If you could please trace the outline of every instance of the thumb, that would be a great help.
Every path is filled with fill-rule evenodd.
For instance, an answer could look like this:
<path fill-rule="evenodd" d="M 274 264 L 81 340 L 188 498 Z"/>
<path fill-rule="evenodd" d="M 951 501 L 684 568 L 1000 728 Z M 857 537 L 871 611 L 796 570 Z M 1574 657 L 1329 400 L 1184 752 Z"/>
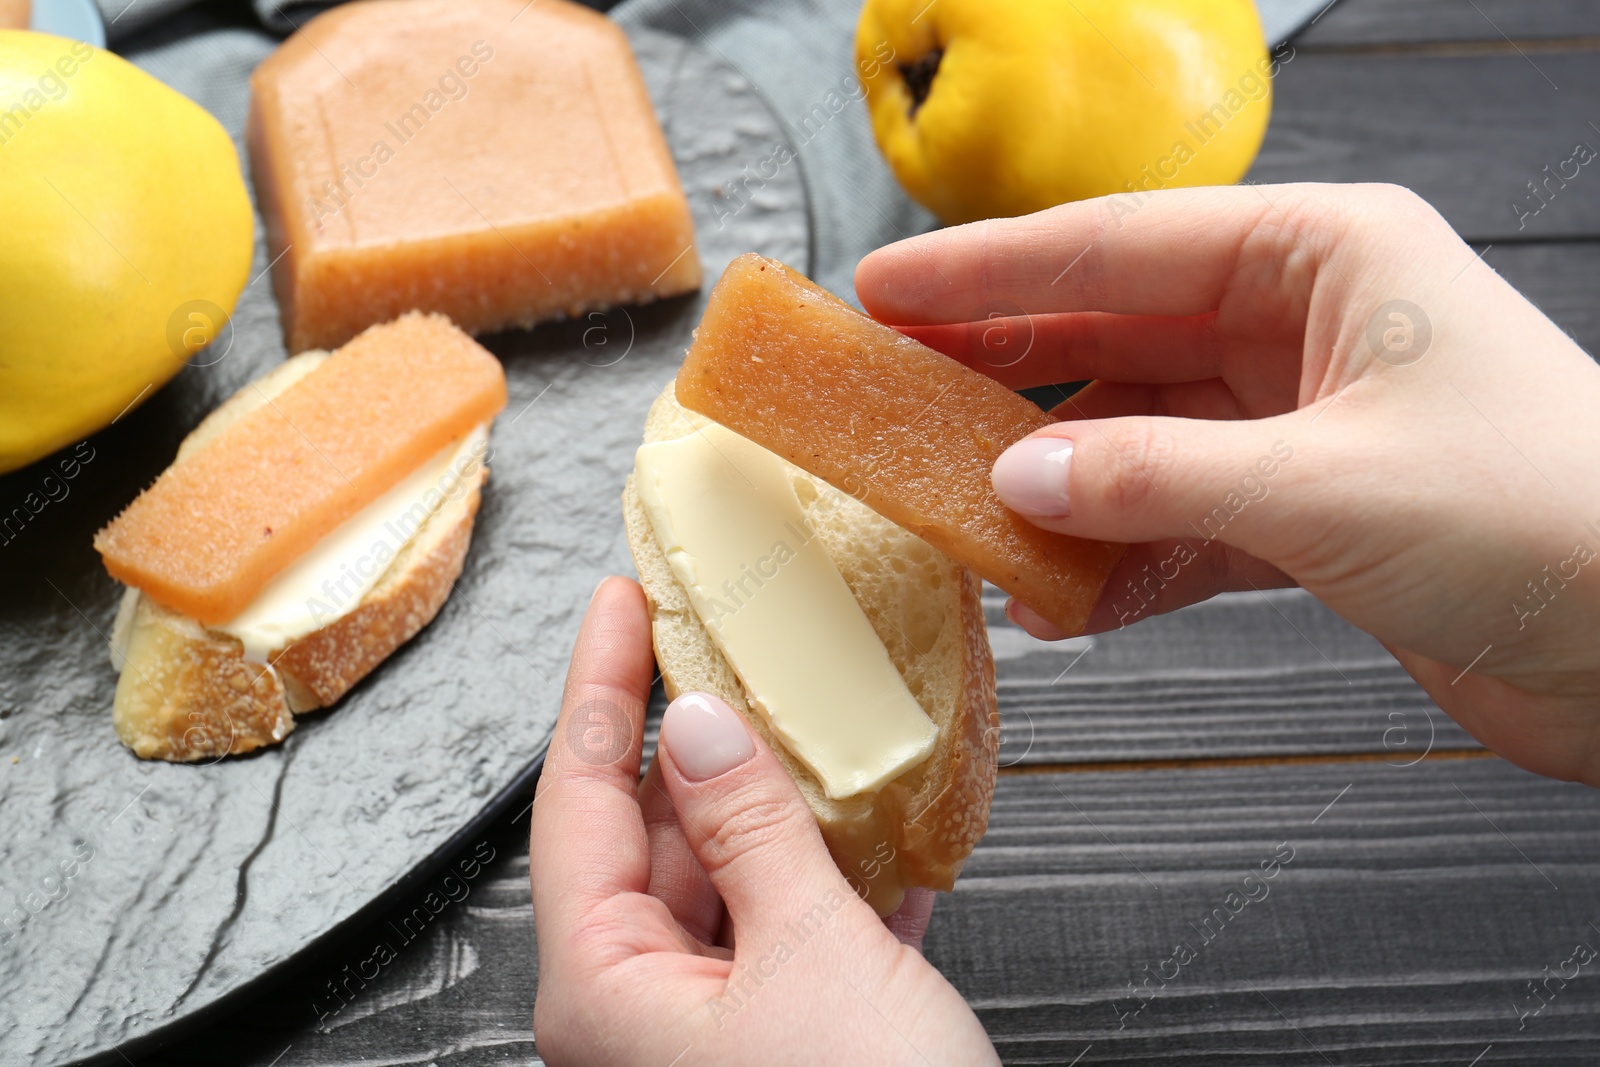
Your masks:
<path fill-rule="evenodd" d="M 1267 560 L 1284 552 L 1285 509 L 1259 506 L 1271 494 L 1297 485 L 1294 436 L 1304 437 L 1305 424 L 1292 414 L 1259 420 L 1222 421 L 1159 417 L 1129 417 L 1054 424 L 1011 446 L 996 460 L 991 479 L 1001 502 L 1044 529 L 1080 537 L 1136 543 L 1173 538 L 1220 540 Z M 1296 524 L 1310 517 L 1297 502 Z"/>
<path fill-rule="evenodd" d="M 664 781 L 690 846 L 726 906 L 736 928 L 743 924 L 781 924 L 800 910 L 823 900 L 831 912 L 859 901 L 829 855 L 811 811 L 790 776 L 769 749 L 725 701 L 705 693 L 687 693 L 674 700 L 666 710 L 659 734 Z"/>

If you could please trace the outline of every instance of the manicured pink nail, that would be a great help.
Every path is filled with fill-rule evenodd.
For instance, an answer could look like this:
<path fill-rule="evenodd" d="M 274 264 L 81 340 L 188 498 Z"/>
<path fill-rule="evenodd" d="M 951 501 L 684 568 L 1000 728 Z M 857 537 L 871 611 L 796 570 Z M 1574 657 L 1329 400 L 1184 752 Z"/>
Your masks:
<path fill-rule="evenodd" d="M 1063 438 L 1030 438 L 1012 445 L 997 459 L 992 472 L 992 482 L 997 494 L 1006 506 L 1027 516 L 1043 518 L 1063 518 L 1069 515 L 1068 478 L 1074 442 Z"/>
<path fill-rule="evenodd" d="M 684 775 L 694 781 L 704 781 L 728 772 L 751 758 L 755 750 L 749 731 L 740 716 L 721 699 L 704 693 L 688 693 L 680 696 L 669 705 L 664 715 L 660 732 L 661 742 Z"/>
<path fill-rule="evenodd" d="M 1067 633 L 1023 603 L 1012 598 L 1005 603 L 1004 613 L 1010 621 L 1038 640 L 1054 641 L 1063 639 L 1074 635 Z"/>

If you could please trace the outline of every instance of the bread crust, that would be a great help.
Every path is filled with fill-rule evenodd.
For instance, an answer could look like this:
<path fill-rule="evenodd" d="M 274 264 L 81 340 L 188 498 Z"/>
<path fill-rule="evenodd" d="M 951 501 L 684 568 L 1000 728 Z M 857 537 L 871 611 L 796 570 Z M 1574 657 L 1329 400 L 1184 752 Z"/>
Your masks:
<path fill-rule="evenodd" d="M 876 791 L 838 800 L 828 799 L 814 776 L 776 738 L 698 618 L 655 537 L 630 475 L 622 499 L 628 539 L 650 610 L 655 649 L 669 699 L 689 690 L 714 693 L 740 712 L 769 745 L 802 790 L 840 871 L 879 914 L 891 914 L 912 885 L 948 891 L 986 827 L 996 774 L 999 725 L 993 663 L 981 606 L 981 582 L 970 571 L 824 482 L 792 466 L 803 508 L 912 690 L 940 730 L 933 755 Z M 678 406 L 670 386 L 649 411 L 644 438 L 648 442 L 681 436 L 706 420 Z M 915 556 L 907 578 L 885 584 L 841 546 L 864 541 L 884 545 L 891 572 L 897 556 Z"/>
<path fill-rule="evenodd" d="M 330 705 L 432 620 L 444 603 L 462 569 L 488 468 L 482 466 L 476 482 L 429 517 L 354 609 L 328 625 L 270 654 L 265 665 L 247 660 L 238 638 L 202 627 L 196 620 L 164 607 L 135 589 L 126 590 L 113 635 L 112 663 L 121 671 L 113 706 L 113 722 L 120 740 L 140 758 L 185 762 L 208 761 L 281 742 L 294 728 L 294 715 Z M 175 463 L 185 461 L 225 427 L 299 380 L 327 356 L 319 351 L 295 357 L 222 403 L 181 443 Z"/>

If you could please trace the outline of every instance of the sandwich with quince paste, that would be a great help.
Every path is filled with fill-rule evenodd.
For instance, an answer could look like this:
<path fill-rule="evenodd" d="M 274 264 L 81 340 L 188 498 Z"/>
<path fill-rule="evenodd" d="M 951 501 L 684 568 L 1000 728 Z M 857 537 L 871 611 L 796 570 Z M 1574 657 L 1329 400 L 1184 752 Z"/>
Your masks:
<path fill-rule="evenodd" d="M 127 585 L 112 637 L 112 661 L 120 672 L 112 716 L 119 739 L 140 757 L 189 762 L 245 752 L 281 741 L 294 727 L 294 715 L 331 704 L 431 620 L 443 604 L 463 566 L 487 468 L 489 426 L 507 400 L 503 370 L 495 358 L 441 315 L 411 314 L 369 329 L 336 351 L 302 353 L 237 392 L 184 439 L 173 464 L 94 539 L 109 573 Z"/>

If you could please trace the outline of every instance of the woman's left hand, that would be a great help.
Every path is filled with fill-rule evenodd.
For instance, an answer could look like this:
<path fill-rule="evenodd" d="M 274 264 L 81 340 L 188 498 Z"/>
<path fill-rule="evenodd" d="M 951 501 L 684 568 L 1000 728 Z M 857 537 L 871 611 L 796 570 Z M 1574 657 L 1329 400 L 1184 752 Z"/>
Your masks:
<path fill-rule="evenodd" d="M 887 927 L 841 876 L 797 787 L 768 748 L 724 702 L 704 694 L 683 694 L 665 713 L 658 756 L 642 783 L 639 777 L 644 712 L 654 667 L 648 613 L 641 588 L 633 582 L 610 578 L 597 590 L 576 640 L 561 713 L 533 805 L 530 869 L 540 961 L 534 1023 L 539 1054 L 552 1065 L 791 1064 L 975 1064 L 999 1062 L 983 1030 L 963 998 L 913 947 L 927 921 L 930 895 L 918 892 Z"/>

